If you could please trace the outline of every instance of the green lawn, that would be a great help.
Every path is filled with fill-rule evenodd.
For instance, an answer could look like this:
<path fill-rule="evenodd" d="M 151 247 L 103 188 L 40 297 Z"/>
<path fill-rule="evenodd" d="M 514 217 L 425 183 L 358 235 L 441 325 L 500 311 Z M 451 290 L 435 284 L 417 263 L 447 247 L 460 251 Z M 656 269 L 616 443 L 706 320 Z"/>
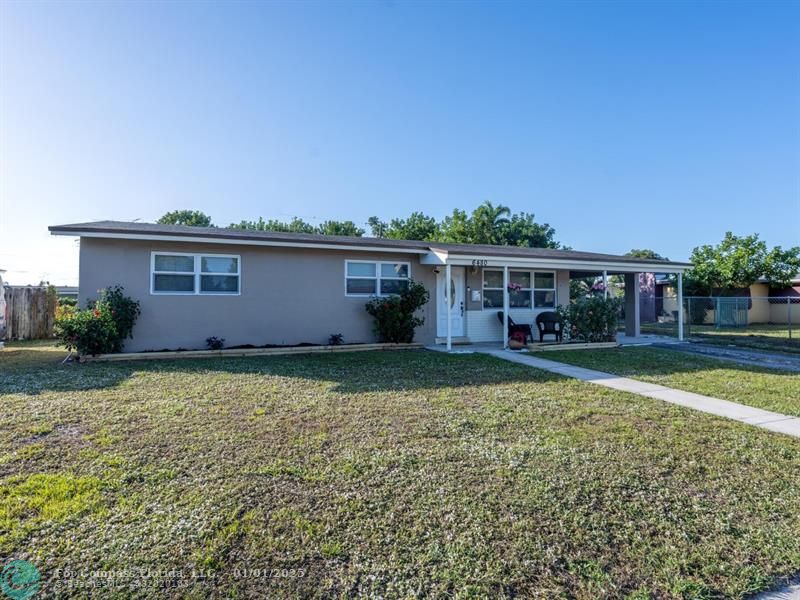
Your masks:
<path fill-rule="evenodd" d="M 730 362 L 667 349 L 628 346 L 614 349 L 579 351 L 553 351 L 541 356 L 550 359 L 616 374 L 644 381 L 733 401 L 781 413 L 800 416 L 800 374 L 773 369 L 743 366 Z"/>
<path fill-rule="evenodd" d="M 153 570 L 154 577 L 74 578 L 62 596 L 89 596 L 84 584 L 107 585 L 94 597 L 406 597 L 738 598 L 800 571 L 800 440 L 649 399 L 579 382 L 481 355 L 449 355 L 419 351 L 223 359 L 58 365 L 64 353 L 13 345 L 0 355 L 0 556 L 29 559 L 41 570 L 46 595 L 54 595 L 66 572 Z"/>

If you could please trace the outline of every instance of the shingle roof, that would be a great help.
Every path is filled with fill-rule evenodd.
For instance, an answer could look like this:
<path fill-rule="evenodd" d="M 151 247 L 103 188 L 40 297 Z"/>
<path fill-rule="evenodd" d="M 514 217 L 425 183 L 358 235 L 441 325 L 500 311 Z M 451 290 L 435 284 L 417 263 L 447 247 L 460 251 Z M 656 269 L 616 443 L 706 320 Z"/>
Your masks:
<path fill-rule="evenodd" d="M 625 263 L 630 264 L 662 264 L 666 266 L 691 266 L 687 263 L 637 258 L 626 256 L 568 250 L 477 244 L 447 243 L 411 240 L 399 240 L 383 238 L 321 235 L 315 234 L 243 230 L 224 228 L 187 226 L 115 221 L 98 221 L 94 222 L 49 226 L 50 233 L 69 234 L 112 234 L 116 236 L 163 235 L 178 237 L 229 240 L 240 242 L 278 242 L 329 245 L 343 245 L 355 247 L 377 247 L 427 251 L 440 250 L 452 255 L 474 255 L 540 259 L 569 260 Z"/>

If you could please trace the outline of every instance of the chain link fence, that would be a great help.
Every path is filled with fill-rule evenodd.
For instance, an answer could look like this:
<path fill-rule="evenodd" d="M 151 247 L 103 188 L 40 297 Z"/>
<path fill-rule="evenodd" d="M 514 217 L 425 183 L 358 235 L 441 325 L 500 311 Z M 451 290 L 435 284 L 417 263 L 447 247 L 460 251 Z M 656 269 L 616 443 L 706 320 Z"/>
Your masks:
<path fill-rule="evenodd" d="M 684 338 L 706 342 L 788 352 L 800 352 L 800 296 L 695 297 L 683 297 L 684 321 Z M 642 333 L 678 337 L 678 299 L 675 295 L 656 298 L 655 319 L 648 322 L 643 319 L 641 325 Z"/>

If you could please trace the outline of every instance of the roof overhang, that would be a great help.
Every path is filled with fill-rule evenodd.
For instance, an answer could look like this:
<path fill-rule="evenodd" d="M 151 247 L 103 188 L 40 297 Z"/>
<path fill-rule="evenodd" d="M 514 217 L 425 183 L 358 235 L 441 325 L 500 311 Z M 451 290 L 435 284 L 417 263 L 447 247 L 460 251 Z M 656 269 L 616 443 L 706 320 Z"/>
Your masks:
<path fill-rule="evenodd" d="M 90 238 L 115 239 L 199 243 L 230 245 L 284 247 L 316 249 L 341 250 L 368 252 L 379 252 L 403 254 L 428 254 L 428 249 L 379 246 L 357 246 L 345 244 L 313 243 L 266 240 L 243 239 L 179 235 L 123 233 L 65 230 L 50 228 L 52 235 L 76 236 Z"/>
<path fill-rule="evenodd" d="M 642 262 L 630 263 L 623 260 L 585 260 L 550 258 L 527 258 L 516 256 L 489 256 L 477 254 L 473 255 L 452 255 L 443 250 L 433 250 L 421 257 L 421 264 L 484 267 L 506 267 L 540 269 L 557 269 L 591 271 L 611 271 L 623 273 L 653 272 L 664 273 L 681 273 L 692 267 L 688 264 L 655 262 Z"/>
<path fill-rule="evenodd" d="M 418 255 L 422 264 L 433 265 L 451 265 L 481 267 L 503 267 L 549 269 L 562 269 L 576 271 L 610 271 L 618 273 L 637 272 L 680 273 L 692 267 L 691 263 L 629 259 L 622 256 L 567 252 L 562 255 L 553 251 L 538 252 L 538 256 L 528 256 L 524 250 L 530 250 L 533 255 L 537 249 L 530 249 L 476 246 L 474 254 L 467 244 L 457 249 L 450 247 L 437 247 L 435 243 L 393 241 L 385 243 L 375 240 L 344 238 L 340 241 L 330 236 L 318 240 L 299 237 L 293 239 L 287 236 L 280 238 L 258 235 L 224 235 L 223 231 L 204 229 L 195 232 L 190 226 L 178 231 L 152 231 L 153 225 L 146 224 L 151 230 L 125 230 L 120 226 L 133 224 L 108 222 L 50 226 L 51 234 L 87 238 L 129 240 L 154 242 L 199 243 L 212 245 L 295 248 L 373 253 Z"/>

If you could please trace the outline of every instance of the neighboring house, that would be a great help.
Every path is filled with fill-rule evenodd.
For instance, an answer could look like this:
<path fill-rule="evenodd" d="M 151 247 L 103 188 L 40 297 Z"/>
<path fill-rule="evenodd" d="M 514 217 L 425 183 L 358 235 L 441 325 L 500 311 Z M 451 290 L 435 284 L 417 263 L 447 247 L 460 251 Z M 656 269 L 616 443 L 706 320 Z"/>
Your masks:
<path fill-rule="evenodd" d="M 743 316 L 740 325 L 753 324 L 800 324 L 800 273 L 791 280 L 790 287 L 773 286 L 768 279 L 762 277 L 747 288 L 737 290 L 724 296 L 728 298 L 740 298 Z M 677 292 L 674 282 L 666 277 L 656 279 L 656 305 L 662 307 L 665 313 L 677 311 Z M 704 324 L 716 324 L 716 300 L 708 298 Z M 690 302 L 701 301 L 691 297 Z"/>
<path fill-rule="evenodd" d="M 342 333 L 347 343 L 374 341 L 372 322 L 364 307 L 370 296 L 391 294 L 405 287 L 410 277 L 424 285 L 431 293 L 431 302 L 421 311 L 426 323 L 416 331 L 416 341 L 428 343 L 507 341 L 497 314 L 506 305 L 513 320 L 532 324 L 537 314 L 569 301 L 569 277 L 621 274 L 632 284 L 642 272 L 682 273 L 690 264 L 565 250 L 396 240 L 102 221 L 49 227 L 52 234 L 80 236 L 79 305 L 85 306 L 103 286 L 122 285 L 127 294 L 141 302 L 141 315 L 125 350 L 133 351 L 203 347 L 206 337 L 224 337 L 227 345 L 325 343 L 330 334 Z M 626 327 L 628 335 L 639 335 L 639 285 L 629 285 L 626 297 Z M 509 291 L 507 283 L 519 284 L 520 291 Z"/>
<path fill-rule="evenodd" d="M 77 299 L 79 294 L 78 286 L 54 286 L 57 294 L 58 298 L 72 298 Z"/>

